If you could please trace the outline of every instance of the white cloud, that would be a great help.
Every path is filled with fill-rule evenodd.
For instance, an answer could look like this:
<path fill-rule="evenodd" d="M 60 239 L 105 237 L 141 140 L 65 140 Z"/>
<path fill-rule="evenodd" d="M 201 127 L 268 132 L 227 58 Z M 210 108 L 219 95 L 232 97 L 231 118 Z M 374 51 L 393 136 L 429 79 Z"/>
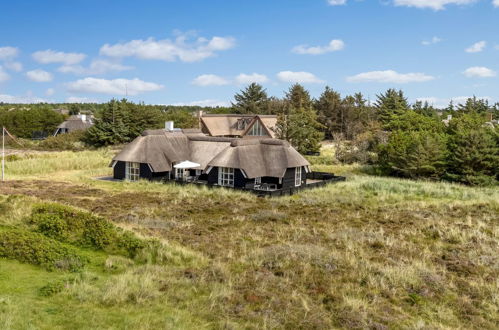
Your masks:
<path fill-rule="evenodd" d="M 26 75 L 31 81 L 40 82 L 48 82 L 53 80 L 53 78 L 52 74 L 46 71 L 39 69 L 35 69 L 37 70 L 28 71 L 26 74 Z"/>
<path fill-rule="evenodd" d="M 97 59 L 92 61 L 88 67 L 84 67 L 80 65 L 64 65 L 56 69 L 60 72 L 65 73 L 71 73 L 81 75 L 86 75 L 103 74 L 109 72 L 119 72 L 132 69 L 134 68 L 130 66 L 121 65 L 123 64 L 101 59 Z"/>
<path fill-rule="evenodd" d="M 248 74 L 241 73 L 235 79 L 237 84 L 244 84 L 257 83 L 262 84 L 268 82 L 269 80 L 266 75 L 256 73 Z"/>
<path fill-rule="evenodd" d="M 394 0 L 394 4 L 397 6 L 403 6 L 419 8 L 427 8 L 435 10 L 444 10 L 447 5 L 465 5 L 474 3 L 478 0 Z"/>
<path fill-rule="evenodd" d="M 86 55 L 82 53 L 68 53 L 50 50 L 38 51 L 32 54 L 33 59 L 38 62 L 43 64 L 56 63 L 62 63 L 66 65 L 73 65 L 79 63 L 85 59 Z"/>
<path fill-rule="evenodd" d="M 438 37 L 435 36 L 430 39 L 431 40 L 426 40 L 422 41 L 422 45 L 427 46 L 434 44 L 436 44 L 442 41 L 442 39 Z"/>
<path fill-rule="evenodd" d="M 48 96 L 52 96 L 55 92 L 56 91 L 52 88 L 48 88 L 45 92 L 45 95 Z"/>
<path fill-rule="evenodd" d="M 186 34 L 181 34 L 174 40 L 167 39 L 157 40 L 151 37 L 145 40 L 134 40 L 123 43 L 118 43 L 113 45 L 107 44 L 101 47 L 100 54 L 112 57 L 136 57 L 142 59 L 164 60 L 170 62 L 178 60 L 185 62 L 196 62 L 216 55 L 216 52 L 227 50 L 235 46 L 235 39 L 231 37 L 220 37 L 216 36 L 209 39 L 200 37 L 189 43 Z"/>
<path fill-rule="evenodd" d="M 432 76 L 421 73 L 399 73 L 393 70 L 386 70 L 384 71 L 374 71 L 362 73 L 353 76 L 347 77 L 347 82 L 369 82 L 392 83 L 401 83 L 420 82 L 424 82 L 436 79 Z"/>
<path fill-rule="evenodd" d="M 0 47 L 0 60 L 10 60 L 16 57 L 19 53 L 19 52 L 18 48 L 14 47 Z"/>
<path fill-rule="evenodd" d="M 473 53 L 480 52 L 484 50 L 486 46 L 486 41 L 480 41 L 475 43 L 469 47 L 464 50 L 469 53 Z"/>
<path fill-rule="evenodd" d="M 2 66 L 0 66 L 0 82 L 6 81 L 10 79 L 10 75 L 4 71 Z"/>
<path fill-rule="evenodd" d="M 329 0 L 327 1 L 329 5 L 334 6 L 341 5 L 345 5 L 347 2 L 347 0 Z"/>
<path fill-rule="evenodd" d="M 300 54 L 318 55 L 326 53 L 338 51 L 344 49 L 345 45 L 344 41 L 337 39 L 335 39 L 330 41 L 328 45 L 324 46 L 312 46 L 310 47 L 306 45 L 301 45 L 295 46 L 292 50 L 293 53 Z"/>
<path fill-rule="evenodd" d="M 172 104 L 172 105 L 177 106 L 193 106 L 212 107 L 218 107 L 216 106 L 225 107 L 230 106 L 230 102 L 226 101 L 222 101 L 213 99 L 207 99 L 205 100 L 201 100 L 189 102 L 180 102 Z"/>
<path fill-rule="evenodd" d="M 111 80 L 89 77 L 66 84 L 69 92 L 79 92 L 96 93 L 120 95 L 124 95 L 127 93 L 130 95 L 136 95 L 145 92 L 156 91 L 164 88 L 164 86 L 156 83 L 143 81 L 137 78 L 131 79 L 115 79 Z"/>
<path fill-rule="evenodd" d="M 191 84 L 199 86 L 217 86 L 226 85 L 230 83 L 229 81 L 222 77 L 212 74 L 204 74 L 195 78 L 191 83 Z"/>
<path fill-rule="evenodd" d="M 19 72 L 23 70 L 23 67 L 22 63 L 18 62 L 5 62 L 4 64 L 7 69 L 17 72 Z"/>
<path fill-rule="evenodd" d="M 465 70 L 463 73 L 466 77 L 470 78 L 477 77 L 481 78 L 494 77 L 496 76 L 496 72 L 486 67 L 482 67 L 474 66 L 476 67 L 471 67 Z"/>
<path fill-rule="evenodd" d="M 290 83 L 323 83 L 324 81 L 320 79 L 313 74 L 308 72 L 300 72 L 286 71 L 282 71 L 277 74 L 277 77 L 280 81 Z"/>
<path fill-rule="evenodd" d="M 499 7 L 499 0 L 493 0 L 493 6 L 495 7 Z"/>
<path fill-rule="evenodd" d="M 90 98 L 85 97 L 81 97 L 69 96 L 71 97 L 67 97 L 65 101 L 68 103 L 97 103 L 97 100 Z"/>
<path fill-rule="evenodd" d="M 0 94 L 0 102 L 9 103 L 22 103 L 26 104 L 31 103 L 36 103 L 47 102 L 47 100 L 30 95 L 24 96 L 16 96 L 5 94 Z"/>

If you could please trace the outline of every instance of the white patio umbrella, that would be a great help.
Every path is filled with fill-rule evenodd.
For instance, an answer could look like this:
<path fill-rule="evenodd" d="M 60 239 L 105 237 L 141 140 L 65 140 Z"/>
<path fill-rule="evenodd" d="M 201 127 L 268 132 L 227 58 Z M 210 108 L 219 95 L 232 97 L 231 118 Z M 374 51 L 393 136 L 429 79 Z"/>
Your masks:
<path fill-rule="evenodd" d="M 175 165 L 174 164 L 174 168 L 181 169 L 190 169 L 195 168 L 200 166 L 200 164 L 186 160 L 187 161 L 183 161 Z"/>

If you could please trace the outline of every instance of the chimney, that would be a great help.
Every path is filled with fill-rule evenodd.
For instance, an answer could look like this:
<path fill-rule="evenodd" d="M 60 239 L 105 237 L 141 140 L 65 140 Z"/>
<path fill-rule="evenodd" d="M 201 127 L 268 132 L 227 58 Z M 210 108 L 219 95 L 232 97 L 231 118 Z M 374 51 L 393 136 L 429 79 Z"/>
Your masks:
<path fill-rule="evenodd" d="M 174 122 L 172 121 L 166 121 L 165 124 L 165 130 L 169 131 L 173 131 L 174 129 Z"/>
<path fill-rule="evenodd" d="M 201 119 L 203 115 L 203 110 L 198 110 L 198 128 L 201 129 L 202 129 L 201 120 Z"/>
<path fill-rule="evenodd" d="M 447 118 L 448 122 L 449 121 L 452 119 L 452 115 L 448 115 Z"/>

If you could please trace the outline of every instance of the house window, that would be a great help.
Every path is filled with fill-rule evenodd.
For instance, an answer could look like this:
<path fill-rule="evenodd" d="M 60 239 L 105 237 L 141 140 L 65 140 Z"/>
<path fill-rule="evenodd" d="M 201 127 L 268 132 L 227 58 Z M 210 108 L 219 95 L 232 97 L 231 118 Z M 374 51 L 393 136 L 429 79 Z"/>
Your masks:
<path fill-rule="evenodd" d="M 218 176 L 218 184 L 222 186 L 234 187 L 234 169 L 232 168 L 219 167 Z"/>
<path fill-rule="evenodd" d="M 175 178 L 178 180 L 183 180 L 185 172 L 184 173 L 184 169 L 180 168 L 176 168 L 175 171 L 176 175 L 175 173 Z"/>
<path fill-rule="evenodd" d="M 250 136 L 263 136 L 267 135 L 264 131 L 264 130 L 263 126 L 259 120 L 256 120 L 254 124 L 248 134 Z"/>
<path fill-rule="evenodd" d="M 126 171 L 125 176 L 126 180 L 131 181 L 136 181 L 139 179 L 140 173 L 140 163 L 132 162 L 126 162 L 125 171 Z"/>
<path fill-rule="evenodd" d="M 262 179 L 261 177 L 256 177 L 255 180 L 255 185 L 261 185 Z"/>
<path fill-rule="evenodd" d="M 295 186 L 301 186 L 302 180 L 302 172 L 301 167 L 296 167 L 295 170 Z"/>

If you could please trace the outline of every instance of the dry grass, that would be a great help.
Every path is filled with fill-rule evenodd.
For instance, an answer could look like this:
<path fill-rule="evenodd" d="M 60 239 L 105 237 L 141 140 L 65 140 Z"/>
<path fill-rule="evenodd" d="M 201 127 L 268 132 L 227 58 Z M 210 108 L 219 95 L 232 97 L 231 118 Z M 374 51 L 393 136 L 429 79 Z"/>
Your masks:
<path fill-rule="evenodd" d="M 12 207 L 0 219 L 0 223 L 12 223 L 27 212 L 16 198 L 23 200 L 40 199 L 57 201 L 87 209 L 110 218 L 116 223 L 141 235 L 161 238 L 167 247 L 164 265 L 128 266 L 126 260 L 107 259 L 108 271 L 113 277 L 93 282 L 90 276 L 78 282 L 65 293 L 69 302 L 78 301 L 115 310 L 132 306 L 146 306 L 151 311 L 143 328 L 151 328 L 159 323 L 154 313 L 158 305 L 171 304 L 183 311 L 189 311 L 202 321 L 196 326 L 239 328 L 466 328 L 494 329 L 499 322 L 499 190 L 495 188 L 473 188 L 447 183 L 422 182 L 358 175 L 358 166 L 320 165 L 329 169 L 335 166 L 349 175 L 348 181 L 282 198 L 266 199 L 235 191 L 143 182 L 133 183 L 94 181 L 85 176 L 90 173 L 109 174 L 106 157 L 110 151 L 89 152 L 89 159 L 102 159 L 98 166 L 86 161 L 79 167 L 72 161 L 61 167 L 48 155 L 38 159 L 41 167 L 51 169 L 36 181 L 30 179 L 41 170 L 29 169 L 27 159 L 15 176 L 22 180 L 10 182 L 0 188 L 1 199 L 12 199 Z M 64 174 L 55 180 L 46 180 L 59 171 Z M 15 193 L 27 197 L 12 197 Z"/>

